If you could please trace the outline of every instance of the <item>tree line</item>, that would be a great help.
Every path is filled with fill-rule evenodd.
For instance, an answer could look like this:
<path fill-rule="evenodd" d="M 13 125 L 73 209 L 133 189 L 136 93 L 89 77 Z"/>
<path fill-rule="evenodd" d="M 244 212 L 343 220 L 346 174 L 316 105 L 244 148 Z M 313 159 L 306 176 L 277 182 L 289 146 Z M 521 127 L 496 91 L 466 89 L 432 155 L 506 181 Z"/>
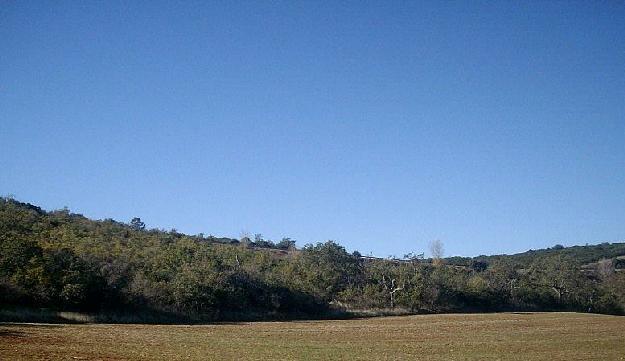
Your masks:
<path fill-rule="evenodd" d="M 568 252 L 548 252 L 520 258 L 511 257 L 477 258 L 459 262 L 449 259 L 426 260 L 421 257 L 408 257 L 402 260 L 366 258 L 356 252 L 350 253 L 333 241 L 306 245 L 298 249 L 288 237 L 276 243 L 259 238 L 238 241 L 186 235 L 175 231 L 147 229 L 138 217 L 127 224 L 112 220 L 94 221 L 66 209 L 48 212 L 37 207 L 8 198 L 0 198 L 0 304 L 2 308 L 23 307 L 69 310 L 91 313 L 123 313 L 150 314 L 190 321 L 241 319 L 316 318 L 367 310 L 398 310 L 417 313 L 488 311 L 568 310 L 617 314 L 625 312 L 625 272 L 618 272 L 619 255 L 602 260 L 600 254 L 591 260 L 597 263 L 590 268 Z"/>

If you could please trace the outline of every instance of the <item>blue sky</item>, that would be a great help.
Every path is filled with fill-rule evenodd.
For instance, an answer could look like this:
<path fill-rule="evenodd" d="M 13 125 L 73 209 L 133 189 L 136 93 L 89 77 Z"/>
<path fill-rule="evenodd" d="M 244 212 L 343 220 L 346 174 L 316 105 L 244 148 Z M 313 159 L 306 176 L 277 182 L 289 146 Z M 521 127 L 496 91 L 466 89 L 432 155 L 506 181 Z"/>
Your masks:
<path fill-rule="evenodd" d="M 430 240 L 442 239 L 447 255 L 472 255 L 522 251 L 532 248 L 625 240 L 625 5 L 621 2 L 334 2 L 157 2 L 40 2 L 4 1 L 0 9 L 0 193 L 50 209 L 67 207 L 92 218 L 126 220 L 138 215 L 151 227 L 235 237 L 246 230 L 275 240 L 288 235 L 302 244 L 332 239 L 353 250 L 384 256 L 426 251 Z"/>

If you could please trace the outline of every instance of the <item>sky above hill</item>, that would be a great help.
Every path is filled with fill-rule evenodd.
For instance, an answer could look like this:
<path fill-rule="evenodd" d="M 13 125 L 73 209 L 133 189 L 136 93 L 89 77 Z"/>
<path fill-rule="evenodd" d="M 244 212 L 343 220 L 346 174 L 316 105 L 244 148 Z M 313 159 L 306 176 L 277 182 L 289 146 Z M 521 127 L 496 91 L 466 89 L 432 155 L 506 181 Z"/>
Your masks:
<path fill-rule="evenodd" d="M 431 240 L 441 239 L 447 255 L 472 255 L 524 251 L 531 248 L 625 240 L 625 4 L 621 2 L 402 2 L 396 1 L 334 2 L 230 2 L 115 2 L 37 2 L 5 1 L 0 8 L 0 193 L 50 209 L 68 207 L 91 218 L 127 221 L 138 215 L 150 227 L 235 237 L 243 231 L 273 239 L 290 236 L 302 244 L 333 239 L 353 250 L 384 256 L 426 251 Z"/>

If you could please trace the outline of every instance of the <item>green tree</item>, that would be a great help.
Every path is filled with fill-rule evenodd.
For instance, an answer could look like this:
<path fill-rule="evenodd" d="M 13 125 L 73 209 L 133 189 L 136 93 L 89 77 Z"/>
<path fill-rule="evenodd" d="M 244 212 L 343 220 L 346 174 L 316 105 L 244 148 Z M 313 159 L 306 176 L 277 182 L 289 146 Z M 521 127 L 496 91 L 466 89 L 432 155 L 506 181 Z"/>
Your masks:
<path fill-rule="evenodd" d="M 140 231 L 145 229 L 145 223 L 141 221 L 142 220 L 138 217 L 133 217 L 130 223 L 131 228 L 132 228 L 135 230 Z"/>

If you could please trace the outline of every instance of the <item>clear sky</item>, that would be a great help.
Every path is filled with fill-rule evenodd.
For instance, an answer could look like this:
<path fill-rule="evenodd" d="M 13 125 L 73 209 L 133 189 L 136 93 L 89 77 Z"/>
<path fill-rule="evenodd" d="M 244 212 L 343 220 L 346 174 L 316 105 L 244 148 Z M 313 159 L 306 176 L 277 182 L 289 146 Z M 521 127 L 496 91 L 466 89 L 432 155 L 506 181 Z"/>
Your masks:
<path fill-rule="evenodd" d="M 458 2 L 222 1 L 100 1 L 2 1 L 0 8 L 0 193 L 50 209 L 68 207 L 91 218 L 127 221 L 138 215 L 151 227 L 235 237 L 243 230 L 273 239 L 290 236 L 301 244 L 332 239 L 352 250 L 383 256 L 425 251 L 430 240 L 442 239 L 447 255 L 472 255 L 524 251 L 531 248 L 625 240 L 625 4 L 621 1 L 551 2 L 535 1 Z"/>

